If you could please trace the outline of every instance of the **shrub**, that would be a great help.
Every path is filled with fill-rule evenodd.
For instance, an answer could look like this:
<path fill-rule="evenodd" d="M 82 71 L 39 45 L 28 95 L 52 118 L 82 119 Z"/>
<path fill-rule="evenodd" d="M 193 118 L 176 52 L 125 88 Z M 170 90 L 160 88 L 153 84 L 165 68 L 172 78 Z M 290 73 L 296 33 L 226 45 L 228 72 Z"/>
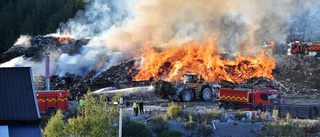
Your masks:
<path fill-rule="evenodd" d="M 181 112 L 182 107 L 178 106 L 171 106 L 168 110 L 167 112 L 169 117 L 178 118 L 176 117 L 181 117 L 182 115 L 182 110 Z"/>
<path fill-rule="evenodd" d="M 201 125 L 199 128 L 199 132 L 203 135 L 206 136 L 210 136 L 213 132 L 213 128 L 209 126 L 205 125 Z"/>
<path fill-rule="evenodd" d="M 200 119 L 200 123 L 206 125 L 211 123 L 211 120 L 218 119 L 222 118 L 221 117 L 221 113 L 216 111 L 208 110 L 210 111 L 204 111 L 204 112 L 201 118 Z"/>
<path fill-rule="evenodd" d="M 235 117 L 237 120 L 241 120 L 243 118 L 247 119 L 247 117 L 246 113 L 240 113 L 242 112 L 238 113 L 235 115 Z"/>
<path fill-rule="evenodd" d="M 185 123 L 184 123 L 183 127 L 187 130 L 194 130 L 196 128 L 196 124 L 194 123 L 192 119 L 193 118 L 190 114 L 189 119 L 190 119 L 189 122 Z"/>
<path fill-rule="evenodd" d="M 182 135 L 179 131 L 175 130 L 167 130 L 162 132 L 161 137 L 180 137 Z"/>
<path fill-rule="evenodd" d="M 183 124 L 183 128 L 187 130 L 194 130 L 196 128 L 196 124 L 193 122 L 188 122 Z"/>
<path fill-rule="evenodd" d="M 306 133 L 315 133 L 319 132 L 320 128 L 320 122 L 312 122 L 307 121 L 299 123 L 299 128 L 305 132 Z"/>
<path fill-rule="evenodd" d="M 152 133 L 148 127 L 144 124 L 140 122 L 134 121 L 130 121 L 126 123 L 125 123 L 123 127 L 123 136 L 128 137 L 152 137 Z"/>
<path fill-rule="evenodd" d="M 278 123 L 280 124 L 266 124 L 261 128 L 261 132 L 258 132 L 259 136 L 306 136 L 309 134 L 318 133 L 320 128 L 320 122 L 311 122 L 307 121 L 303 122 L 295 123 L 285 120 L 282 120 Z"/>
<path fill-rule="evenodd" d="M 238 122 L 234 122 L 236 123 L 233 123 L 233 125 L 238 125 Z"/>
<path fill-rule="evenodd" d="M 42 134 L 49 136 L 54 136 L 52 137 L 59 136 L 67 136 L 65 132 L 64 131 L 65 124 L 64 123 L 62 119 L 62 114 L 61 110 L 58 110 L 56 114 L 52 117 L 51 117 L 46 126 L 44 130 L 44 133 Z"/>
<path fill-rule="evenodd" d="M 161 134 L 164 130 L 168 130 L 167 116 L 163 114 L 159 114 L 150 119 L 149 123 L 148 124 L 151 130 L 158 134 L 158 135 L 162 135 Z"/>

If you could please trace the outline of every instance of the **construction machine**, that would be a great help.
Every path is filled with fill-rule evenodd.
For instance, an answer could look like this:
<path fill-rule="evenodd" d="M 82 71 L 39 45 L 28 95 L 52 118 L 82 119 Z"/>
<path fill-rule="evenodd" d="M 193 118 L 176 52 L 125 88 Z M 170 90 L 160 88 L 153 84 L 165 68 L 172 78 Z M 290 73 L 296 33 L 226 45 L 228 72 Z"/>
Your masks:
<path fill-rule="evenodd" d="M 151 84 L 154 86 L 155 93 L 159 94 L 163 99 L 168 99 L 171 101 L 175 101 L 179 100 L 184 102 L 188 102 L 194 99 L 198 99 L 207 100 L 211 99 L 217 89 L 221 88 L 221 86 L 204 80 L 200 74 L 200 78 L 198 78 L 198 74 L 188 73 L 184 75 L 184 82 L 182 83 L 176 83 L 175 85 L 171 83 L 163 81 L 157 81 Z"/>

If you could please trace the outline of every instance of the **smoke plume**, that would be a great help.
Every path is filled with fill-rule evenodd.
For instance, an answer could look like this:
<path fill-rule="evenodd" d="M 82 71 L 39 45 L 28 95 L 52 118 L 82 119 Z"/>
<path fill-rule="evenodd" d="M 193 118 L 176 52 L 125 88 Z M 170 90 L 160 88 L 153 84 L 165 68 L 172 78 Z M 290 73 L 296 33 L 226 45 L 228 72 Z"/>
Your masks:
<path fill-rule="evenodd" d="M 97 0 L 85 0 L 87 6 L 84 11 L 79 11 L 74 18 L 60 25 L 62 26 L 56 32 L 60 33 L 66 29 L 70 30 L 70 35 L 79 38 L 89 38 L 91 39 L 87 46 L 83 46 L 80 54 L 75 55 L 61 54 L 57 54 L 51 62 L 53 67 L 53 73 L 61 75 L 67 72 L 84 75 L 96 67 L 99 62 L 104 62 L 103 70 L 120 62 L 131 58 L 130 52 L 134 51 L 146 45 L 151 45 L 164 48 L 179 46 L 188 41 L 199 40 L 205 37 L 219 36 L 216 44 L 219 52 L 228 52 L 230 53 L 238 51 L 238 45 L 243 42 L 257 42 L 273 40 L 279 43 L 287 43 L 293 40 L 299 39 L 306 40 L 314 40 L 319 38 L 320 34 L 315 28 L 319 28 L 317 23 L 320 19 L 316 15 L 320 12 L 318 8 L 320 2 L 313 0 L 306 1 L 292 0 L 266 0 L 262 1 L 254 0 L 183 0 L 115 0 L 111 1 Z M 27 65 L 35 64 L 25 59 Z"/>

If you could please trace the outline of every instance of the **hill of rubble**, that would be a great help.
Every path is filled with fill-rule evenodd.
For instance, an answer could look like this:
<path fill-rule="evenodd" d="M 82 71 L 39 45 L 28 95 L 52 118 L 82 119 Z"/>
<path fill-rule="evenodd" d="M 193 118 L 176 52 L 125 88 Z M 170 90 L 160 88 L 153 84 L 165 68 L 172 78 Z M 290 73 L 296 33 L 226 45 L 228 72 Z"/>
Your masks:
<path fill-rule="evenodd" d="M 272 80 L 261 77 L 248 79 L 243 85 L 237 85 L 223 80 L 221 84 L 223 87 L 238 86 L 253 87 L 258 86 L 262 86 L 266 88 L 279 90 L 284 96 L 291 97 L 319 97 L 320 93 L 320 59 L 316 57 L 299 55 L 272 55 L 276 62 L 276 67 L 273 71 L 274 79 Z M 88 76 L 81 76 L 70 73 L 66 73 L 64 76 L 53 75 L 50 79 L 50 85 L 52 90 L 69 90 L 71 94 L 71 98 L 74 99 L 76 94 L 81 93 L 81 94 L 107 87 L 115 87 L 118 89 L 151 85 L 152 80 L 140 81 L 133 81 L 132 79 L 139 71 L 132 68 L 137 60 L 132 59 L 111 67 L 108 69 L 99 73 L 94 72 Z M 38 36 L 30 40 L 31 46 L 16 45 L 0 55 L 0 64 L 19 56 L 23 56 L 31 59 L 35 61 L 43 59 L 44 57 L 43 53 L 48 52 L 53 50 L 58 51 L 61 53 L 66 53 L 70 55 L 79 54 L 81 47 L 86 45 L 89 41 L 88 39 L 80 39 L 78 40 L 74 39 L 64 42 L 58 41 L 58 39 L 54 37 L 48 37 Z M 45 90 L 45 76 L 36 76 L 34 79 L 35 88 L 38 90 Z"/>

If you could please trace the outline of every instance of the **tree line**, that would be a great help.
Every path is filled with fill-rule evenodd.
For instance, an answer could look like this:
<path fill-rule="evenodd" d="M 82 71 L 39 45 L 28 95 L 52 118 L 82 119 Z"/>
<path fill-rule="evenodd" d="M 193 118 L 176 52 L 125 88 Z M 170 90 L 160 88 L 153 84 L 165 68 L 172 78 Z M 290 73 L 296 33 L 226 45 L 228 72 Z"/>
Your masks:
<path fill-rule="evenodd" d="M 83 10 L 86 4 L 81 0 L 1 0 L 0 3 L 0 54 L 4 52 L 11 47 L 20 35 L 29 35 L 34 36 L 39 35 L 43 35 L 55 32 L 59 26 L 61 22 L 66 22 L 75 15 L 78 10 Z"/>

